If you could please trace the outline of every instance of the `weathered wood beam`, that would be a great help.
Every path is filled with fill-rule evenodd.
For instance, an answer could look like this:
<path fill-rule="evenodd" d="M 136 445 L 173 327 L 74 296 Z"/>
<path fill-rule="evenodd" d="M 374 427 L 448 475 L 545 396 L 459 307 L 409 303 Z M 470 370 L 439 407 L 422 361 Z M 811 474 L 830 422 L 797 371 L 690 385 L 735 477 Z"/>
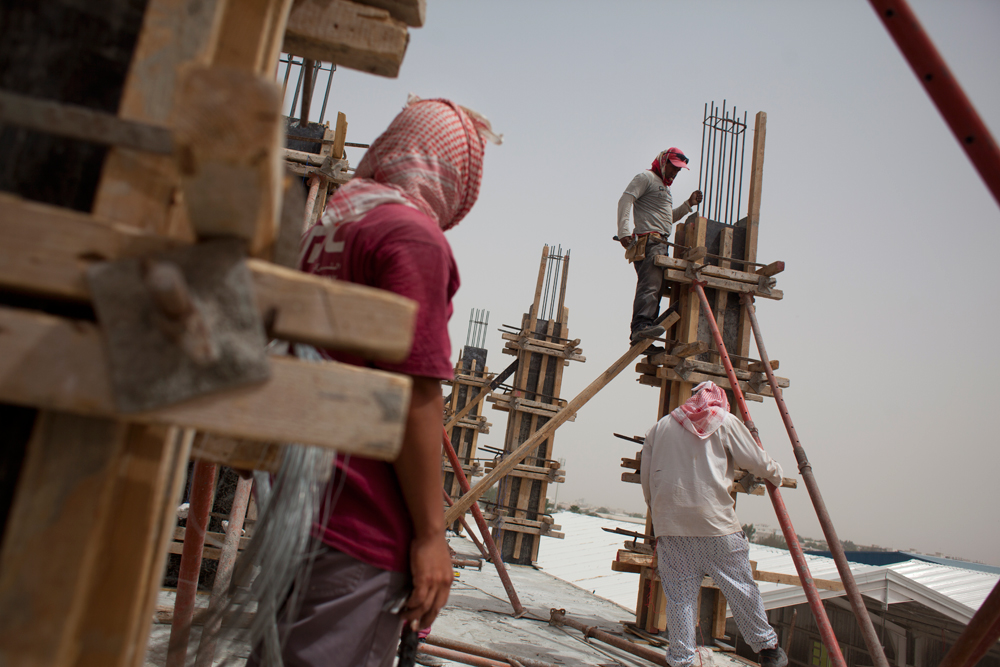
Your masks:
<path fill-rule="evenodd" d="M 287 53 L 388 77 L 397 77 L 409 39 L 407 27 L 404 23 L 393 18 L 387 10 L 371 7 L 366 7 L 347 0 L 298 0 L 292 8 L 287 22 L 283 48 Z"/>
<path fill-rule="evenodd" d="M 408 354 L 412 339 L 412 324 L 417 308 L 412 301 L 382 290 L 321 278 L 257 260 L 248 260 L 259 309 L 273 337 L 358 353 L 363 357 L 398 361 Z M 13 196 L 0 194 L 0 279 L 0 287 L 68 300 L 89 301 L 90 296 L 85 277 L 86 268 L 94 262 L 144 256 L 179 246 L 181 243 L 128 227 L 99 221 L 88 215 L 56 207 L 24 201 Z"/>
<path fill-rule="evenodd" d="M 271 358 L 272 377 L 264 383 L 205 396 L 152 411 L 123 415 L 116 412 L 110 381 L 109 366 L 101 332 L 94 324 L 10 308 L 0 308 L 0 401 L 95 416 L 112 417 L 138 422 L 177 425 L 238 438 L 268 442 L 292 442 L 329 447 L 378 459 L 391 460 L 397 455 L 405 423 L 410 380 L 403 376 L 331 362 L 315 363 L 280 357 Z"/>
<path fill-rule="evenodd" d="M 176 105 L 175 128 L 176 154 L 186 206 L 192 227 L 198 237 L 231 236 L 247 240 L 251 255 L 269 258 L 277 236 L 283 187 L 284 168 L 282 162 L 284 127 L 281 111 L 281 91 L 277 84 L 250 72 L 230 67 L 193 67 L 183 74 Z"/>
<path fill-rule="evenodd" d="M 383 9 L 389 12 L 392 17 L 412 27 L 423 27 L 426 16 L 426 0 L 355 0 L 357 3 Z"/>

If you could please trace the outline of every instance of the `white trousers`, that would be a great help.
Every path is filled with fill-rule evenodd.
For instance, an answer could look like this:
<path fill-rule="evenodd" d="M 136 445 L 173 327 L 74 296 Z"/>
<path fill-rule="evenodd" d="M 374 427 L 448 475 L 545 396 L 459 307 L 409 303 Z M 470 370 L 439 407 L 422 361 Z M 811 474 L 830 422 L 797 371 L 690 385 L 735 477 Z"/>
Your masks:
<path fill-rule="evenodd" d="M 658 571 L 667 601 L 666 614 L 669 637 L 667 661 L 672 667 L 687 667 L 693 664 L 695 653 L 695 619 L 701 582 L 705 575 L 711 576 L 727 600 L 743 639 L 756 651 L 777 646 L 777 635 L 768 623 L 759 590 L 753 578 L 748 556 L 749 550 L 747 539 L 741 531 L 730 535 L 702 537 L 670 536 L 657 538 Z"/>

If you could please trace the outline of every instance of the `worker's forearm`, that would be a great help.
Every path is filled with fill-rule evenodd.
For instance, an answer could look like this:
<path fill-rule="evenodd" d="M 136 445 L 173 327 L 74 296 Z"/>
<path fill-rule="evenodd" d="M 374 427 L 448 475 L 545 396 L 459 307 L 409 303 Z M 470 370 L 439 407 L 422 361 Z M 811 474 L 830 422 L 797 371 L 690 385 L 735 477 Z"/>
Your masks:
<path fill-rule="evenodd" d="M 411 400 L 402 448 L 394 466 L 406 504 L 412 518 L 416 538 L 444 534 L 445 527 L 442 495 L 441 454 L 442 420 L 443 402 L 439 380 L 414 376 Z"/>
<path fill-rule="evenodd" d="M 679 221 L 693 210 L 691 206 L 685 201 L 682 205 L 674 209 L 672 213 L 672 219 L 675 223 Z"/>
<path fill-rule="evenodd" d="M 617 210 L 617 235 L 621 238 L 629 235 L 628 224 L 630 211 L 635 198 L 628 193 L 624 193 L 619 200 Z"/>

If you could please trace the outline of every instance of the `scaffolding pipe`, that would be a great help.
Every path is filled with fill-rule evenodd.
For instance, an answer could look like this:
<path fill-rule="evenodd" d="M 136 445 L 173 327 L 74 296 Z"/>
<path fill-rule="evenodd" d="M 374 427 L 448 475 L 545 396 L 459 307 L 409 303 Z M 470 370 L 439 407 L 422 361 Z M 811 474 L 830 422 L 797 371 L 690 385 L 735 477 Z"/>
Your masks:
<path fill-rule="evenodd" d="M 939 667 L 973 667 L 994 644 L 1000 636 L 1000 582 L 998 582 L 939 665 Z"/>
<path fill-rule="evenodd" d="M 798 436 L 769 360 L 755 313 L 753 295 L 743 294 L 741 300 L 749 318 L 764 371 L 790 440 L 796 461 L 842 581 L 849 601 L 859 624 L 867 649 L 877 667 L 889 667 L 884 651 L 852 573 L 842 545 L 836 531 L 803 446 Z"/>
<path fill-rule="evenodd" d="M 217 464 L 195 459 L 192 473 L 188 515 L 185 529 L 170 636 L 165 667 L 184 667 L 186 661 L 188 644 L 196 600 L 198 582 L 207 528 L 214 492 Z"/>
<path fill-rule="evenodd" d="M 206 623 L 201 635 L 194 667 L 211 667 L 214 659 L 218 637 L 222 624 L 221 610 L 224 605 L 230 584 L 242 534 L 253 482 L 253 478 L 239 476 L 235 490 L 224 540 L 219 559 L 210 599 Z"/>
<path fill-rule="evenodd" d="M 309 229 L 313 222 L 312 215 L 317 197 L 320 184 L 320 179 L 316 175 L 312 175 L 309 181 L 309 191 L 304 212 L 303 229 L 303 233 Z"/>
<path fill-rule="evenodd" d="M 550 625 L 558 626 L 566 625 L 582 632 L 585 637 L 597 639 L 607 644 L 660 666 L 667 667 L 666 656 L 665 652 L 634 644 L 629 641 L 603 631 L 568 617 L 565 610 L 552 608 L 550 612 Z"/>
<path fill-rule="evenodd" d="M 449 661 L 476 667 L 511 667 L 512 663 L 508 661 L 501 662 L 478 656 L 449 649 L 447 649 L 425 643 L 422 643 L 417 646 L 417 652 L 444 659 Z"/>
<path fill-rule="evenodd" d="M 1000 205 L 1000 150 L 990 132 L 905 0 L 869 0 L 871 4 L 912 69 L 996 200 Z"/>
<path fill-rule="evenodd" d="M 525 667 L 556 667 L 554 664 L 526 658 L 479 646 L 469 644 L 452 639 L 429 634 L 425 640 L 426 644 L 486 658 L 507 664 L 513 659 Z"/>
<path fill-rule="evenodd" d="M 834 667 L 847 667 L 831 625 L 807 565 L 803 551 L 778 488 L 768 481 L 766 486 L 781 528 L 822 639 Z M 692 281 L 691 285 L 699 297 L 701 305 L 727 374 L 728 379 L 745 423 L 759 447 L 764 448 L 752 420 L 744 397 L 713 313 L 703 288 L 704 282 Z"/>
<path fill-rule="evenodd" d="M 495 566 L 514 610 L 514 618 L 520 618 L 525 612 L 511 581 L 500 553 L 489 531 L 489 527 L 484 518 L 477 502 L 473 502 L 469 507 L 489 552 L 491 560 Z M 455 477 L 458 481 L 463 494 L 468 494 L 471 488 L 457 455 L 451 444 L 447 431 L 442 428 L 442 444 L 453 470 Z"/>
<path fill-rule="evenodd" d="M 468 534 L 470 538 L 474 543 L 484 559 L 489 559 L 489 554 L 484 546 L 474 534 L 463 515 L 460 519 L 461 524 Z M 449 507 L 455 503 L 446 490 L 442 489 L 443 496 L 446 503 Z"/>

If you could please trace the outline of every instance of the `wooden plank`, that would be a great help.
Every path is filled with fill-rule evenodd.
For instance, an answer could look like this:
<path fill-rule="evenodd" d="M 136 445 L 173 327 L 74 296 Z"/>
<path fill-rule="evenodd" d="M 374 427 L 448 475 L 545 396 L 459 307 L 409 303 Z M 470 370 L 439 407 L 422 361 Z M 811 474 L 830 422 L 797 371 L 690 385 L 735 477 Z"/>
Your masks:
<path fill-rule="evenodd" d="M 258 260 L 248 260 L 260 310 L 271 334 L 280 339 L 301 341 L 324 347 L 354 352 L 363 357 L 400 362 L 407 357 L 411 347 L 417 304 L 409 299 L 383 290 L 310 275 Z"/>
<path fill-rule="evenodd" d="M 670 352 L 670 356 L 675 357 L 680 359 L 698 355 L 708 351 L 709 345 L 704 341 L 692 341 L 694 342 L 681 343 L 673 347 Z"/>
<path fill-rule="evenodd" d="M 785 270 L 785 261 L 776 261 L 758 269 L 755 273 L 762 276 L 773 276 Z"/>
<path fill-rule="evenodd" d="M 95 572 L 114 490 L 116 468 L 127 428 L 108 419 L 94 419 L 58 413 L 41 413 L 29 444 L 0 552 L 0 665 L 69 665 L 75 660 L 79 647 L 77 641 Z"/>
<path fill-rule="evenodd" d="M 669 384 L 670 380 L 650 375 L 642 374 L 637 380 L 640 384 L 660 388 L 665 381 Z M 763 396 L 759 394 L 753 393 L 748 390 L 744 390 L 744 396 L 746 400 L 753 402 L 763 402 Z M 723 383 L 716 383 L 721 387 Z M 714 375 L 712 380 L 715 381 Z M 670 402 L 674 402 L 672 398 Z"/>
<path fill-rule="evenodd" d="M 683 363 L 690 369 L 701 373 L 726 377 L 727 373 L 723 365 L 688 359 L 687 360 L 661 353 L 652 358 L 653 363 L 637 363 L 635 368 L 639 373 L 655 374 L 659 367 L 675 368 L 678 364 Z M 750 381 L 756 374 L 749 371 L 737 370 L 733 369 L 738 380 Z M 776 376 L 778 387 L 785 388 L 790 387 L 790 379 Z"/>
<path fill-rule="evenodd" d="M 283 188 L 284 169 L 281 157 L 284 144 L 284 123 L 281 112 L 281 89 L 275 82 L 262 79 L 256 74 L 229 67 L 215 66 L 190 68 L 182 77 L 177 96 L 175 124 L 176 154 L 187 211 L 194 231 L 199 237 L 232 236 L 247 240 L 251 255 L 270 258 L 277 237 Z"/>
<path fill-rule="evenodd" d="M 556 429 L 576 413 L 598 392 L 633 362 L 651 343 L 651 339 L 646 339 L 632 347 L 528 439 L 505 457 L 495 468 L 478 482 L 447 511 L 445 524 L 450 525 L 465 513 L 473 503 L 511 469 L 518 464 Z M 673 312 L 663 323 L 665 327 L 673 324 L 679 317 Z"/>
<path fill-rule="evenodd" d="M 721 290 L 716 290 L 715 294 L 714 313 L 719 331 L 725 331 L 725 324 L 728 301 L 728 293 Z M 718 254 L 722 257 L 730 257 L 732 253 L 733 228 L 729 227 L 725 227 L 720 236 L 720 246 Z M 724 269 L 729 269 L 731 262 L 726 259 L 719 259 L 718 264 L 719 268 Z M 714 362 L 719 363 L 721 360 L 721 356 L 716 348 L 711 358 Z M 717 346 L 713 343 L 713 349 Z"/>
<path fill-rule="evenodd" d="M 130 66 L 118 112 L 121 118 L 169 127 L 173 111 L 178 73 L 183 70 L 182 65 L 193 63 L 208 64 L 215 50 L 224 0 L 207 0 L 193 4 L 187 0 L 150 0 L 146 6 L 142 28 Z M 108 220 L 175 237 L 190 238 L 185 209 L 179 194 L 179 177 L 173 157 L 154 155 L 127 149 L 116 148 L 109 151 L 105 160 L 92 212 L 101 220 Z"/>
<path fill-rule="evenodd" d="M 702 275 L 701 279 L 705 282 L 707 287 L 724 290 L 732 292 L 752 294 L 759 297 L 780 301 L 783 297 L 783 291 L 773 288 L 762 292 L 757 285 L 717 278 L 710 275 Z M 690 280 L 683 272 L 667 269 L 664 271 L 665 279 L 684 284 L 690 284 Z M 747 356 L 745 349 L 739 356 Z"/>
<path fill-rule="evenodd" d="M 347 156 L 344 151 L 346 141 L 346 137 L 348 126 L 346 115 L 342 112 L 338 112 L 335 129 L 334 140 L 331 153 L 334 159 L 341 159 Z"/>
<path fill-rule="evenodd" d="M 124 667 L 144 659 L 151 612 L 155 597 L 149 595 L 150 589 L 160 590 L 164 555 L 160 540 L 162 516 L 165 506 L 175 523 L 176 496 L 174 476 L 186 469 L 187 453 L 176 428 L 131 426 L 113 466 L 112 497 L 100 542 L 100 552 L 96 560 L 85 610 L 78 630 L 79 656 L 75 662 L 76 667 Z"/>
<path fill-rule="evenodd" d="M 215 65 L 241 70 L 263 78 L 273 78 L 285 31 L 291 0 L 241 0 L 237 2 L 227 1 L 219 32 L 218 42 L 213 61 Z"/>
<path fill-rule="evenodd" d="M 754 573 L 754 580 L 790 585 L 801 586 L 801 581 L 799 577 L 795 575 L 756 570 Z M 816 587 L 823 590 L 840 591 L 845 591 L 844 585 L 841 582 L 832 580 L 818 579 L 813 578 L 813 581 Z"/>
<path fill-rule="evenodd" d="M 287 53 L 318 61 L 331 62 L 338 65 L 386 77 L 397 77 L 405 53 L 409 37 L 406 25 L 390 16 L 389 12 L 378 8 L 362 6 L 347 0 L 301 0 L 294 4 L 288 17 L 283 48 Z"/>
<path fill-rule="evenodd" d="M 745 258 L 748 262 L 755 262 L 757 257 L 758 231 L 759 227 L 766 137 L 766 113 L 762 111 L 756 114 L 751 163 L 751 174 L 748 195 L 748 212 L 746 225 Z M 745 357 L 749 355 L 752 328 L 745 310 L 741 309 L 735 354 Z M 747 362 L 737 359 L 734 365 L 742 369 L 747 369 Z"/>
<path fill-rule="evenodd" d="M 426 0 L 354 0 L 360 4 L 366 5 L 383 9 L 389 12 L 392 17 L 412 27 L 423 27 L 426 16 Z"/>
<path fill-rule="evenodd" d="M 194 439 L 190 454 L 191 458 L 203 460 L 242 470 L 259 470 L 275 473 L 279 470 L 285 446 L 282 444 L 261 442 L 237 439 L 206 433 L 199 433 Z"/>
<path fill-rule="evenodd" d="M 743 271 L 720 267 L 712 265 L 704 265 L 701 271 L 701 275 L 737 282 L 743 282 L 755 285 L 759 282 L 760 276 L 753 272 Z M 664 255 L 656 257 L 654 261 L 658 266 L 662 266 L 669 269 L 684 272 L 688 267 L 688 260 Z"/>
<path fill-rule="evenodd" d="M 144 423 L 162 423 L 189 427 L 238 438 L 271 442 L 293 442 L 323 446 L 385 460 L 396 458 L 404 427 L 410 380 L 404 376 L 332 362 L 316 363 L 281 357 L 271 358 L 272 378 L 264 383 L 206 396 L 153 411 L 121 415 L 115 412 L 106 354 L 100 332 L 95 324 L 58 318 L 30 311 L 0 307 L 0 401 L 50 408 L 88 415 L 116 417 Z"/>
<path fill-rule="evenodd" d="M 364 357 L 397 361 L 405 357 L 410 348 L 416 304 L 408 299 L 382 290 L 321 278 L 257 260 L 248 260 L 261 315 L 272 336 L 333 349 L 352 351 Z M 18 291 L 85 302 L 90 299 L 85 276 L 86 269 L 94 262 L 144 256 L 179 246 L 179 242 L 123 226 L 98 221 L 88 215 L 56 207 L 24 201 L 12 196 L 0 194 L 0 276 L 0 286 Z"/>

